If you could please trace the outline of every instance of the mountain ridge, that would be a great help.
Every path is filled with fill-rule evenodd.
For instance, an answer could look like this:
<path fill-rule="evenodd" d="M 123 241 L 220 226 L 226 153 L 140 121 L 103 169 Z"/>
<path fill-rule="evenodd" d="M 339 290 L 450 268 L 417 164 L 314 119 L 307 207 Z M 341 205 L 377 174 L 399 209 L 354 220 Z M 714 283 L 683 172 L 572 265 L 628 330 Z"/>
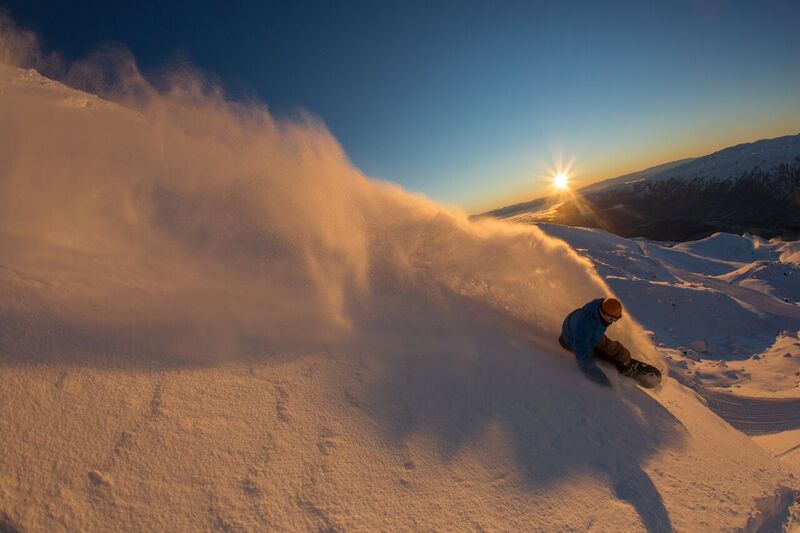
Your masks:
<path fill-rule="evenodd" d="M 633 183 L 615 184 L 626 176 L 608 180 L 598 189 L 582 189 L 575 195 L 555 199 L 545 198 L 488 212 L 481 215 L 521 222 L 552 222 L 561 224 L 601 228 L 625 237 L 646 237 L 656 240 L 677 241 L 696 240 L 718 232 L 757 234 L 765 238 L 778 237 L 795 239 L 800 233 L 800 135 L 791 135 L 736 145 L 671 167 L 648 176 L 642 171 L 643 178 Z"/>

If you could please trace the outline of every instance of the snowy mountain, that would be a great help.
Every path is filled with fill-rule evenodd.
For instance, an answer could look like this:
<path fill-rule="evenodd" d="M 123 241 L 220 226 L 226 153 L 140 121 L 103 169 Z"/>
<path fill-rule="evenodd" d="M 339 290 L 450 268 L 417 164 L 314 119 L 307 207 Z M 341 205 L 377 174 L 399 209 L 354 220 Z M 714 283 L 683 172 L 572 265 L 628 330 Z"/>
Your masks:
<path fill-rule="evenodd" d="M 638 183 L 653 175 L 661 173 L 694 160 L 692 157 L 659 165 L 621 176 L 601 181 L 579 189 L 578 193 L 585 195 Z M 529 216 L 534 214 L 540 217 L 546 217 L 545 211 L 553 207 L 553 201 L 548 198 L 539 198 L 529 201 L 515 204 L 490 211 L 478 216 L 490 216 L 498 218 L 506 218 L 516 215 L 525 215 Z"/>
<path fill-rule="evenodd" d="M 584 194 L 596 193 L 601 191 L 630 185 L 644 181 L 673 169 L 684 165 L 695 160 L 695 158 L 687 158 L 666 163 L 614 178 L 601 181 L 582 188 L 577 192 Z"/>
<path fill-rule="evenodd" d="M 800 237 L 800 134 L 735 146 L 655 173 L 645 173 L 636 180 L 612 180 L 612 186 L 604 185 L 599 189 L 583 191 L 554 205 L 545 199 L 490 212 L 486 215 L 522 222 L 553 222 L 568 225 L 601 228 L 626 237 L 643 237 L 666 241 L 679 241 L 703 238 L 716 232 L 751 233 L 767 237 L 781 236 L 790 239 Z"/>
<path fill-rule="evenodd" d="M 114 103 L 74 90 L 29 71 L 0 65 L 0 447 L 0 524 L 4 531 L 186 530 L 487 530 L 620 531 L 762 530 L 785 523 L 800 484 L 791 462 L 782 461 L 711 411 L 682 373 L 649 392 L 610 371 L 613 390 L 587 381 L 556 341 L 564 315 L 590 299 L 619 292 L 629 311 L 613 333 L 639 356 L 667 369 L 679 367 L 678 349 L 654 344 L 648 329 L 664 342 L 704 340 L 717 355 L 746 353 L 769 345 L 766 327 L 795 327 L 790 305 L 771 295 L 794 294 L 763 273 L 716 281 L 763 297 L 749 327 L 734 308 L 741 299 L 692 286 L 681 275 L 724 276 L 747 266 L 733 256 L 703 258 L 693 249 L 672 249 L 606 234 L 477 221 L 366 177 L 352 166 L 331 133 L 317 123 L 276 121 L 263 106 L 231 103 L 196 80 L 177 78 L 161 93 L 129 66 Z M 727 322 L 678 299 L 686 332 L 675 329 L 675 316 L 637 297 L 693 295 L 693 289 L 737 319 L 728 331 L 745 347 L 738 353 L 718 329 Z M 752 241 L 758 261 L 779 262 L 794 257 L 796 247 Z M 765 284 L 760 292 L 742 282 L 747 277 Z"/>
<path fill-rule="evenodd" d="M 693 160 L 670 169 L 655 173 L 648 177 L 649 180 L 666 180 L 676 178 L 687 180 L 698 178 L 709 180 L 735 180 L 759 170 L 768 174 L 778 174 L 781 166 L 792 166 L 800 162 L 800 134 L 798 134 L 736 145 Z"/>

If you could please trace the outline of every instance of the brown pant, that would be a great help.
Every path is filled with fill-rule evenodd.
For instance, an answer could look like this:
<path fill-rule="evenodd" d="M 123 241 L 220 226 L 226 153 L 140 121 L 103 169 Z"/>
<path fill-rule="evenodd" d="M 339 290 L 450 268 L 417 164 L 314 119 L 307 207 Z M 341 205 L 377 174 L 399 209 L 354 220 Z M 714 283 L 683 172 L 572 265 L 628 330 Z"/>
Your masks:
<path fill-rule="evenodd" d="M 593 349 L 591 354 L 597 359 L 613 362 L 618 367 L 623 367 L 629 363 L 631 359 L 631 355 L 628 349 L 618 342 L 610 339 L 604 335 Z M 563 348 L 569 351 L 573 350 L 566 342 L 562 334 L 559 338 L 559 342 Z"/>

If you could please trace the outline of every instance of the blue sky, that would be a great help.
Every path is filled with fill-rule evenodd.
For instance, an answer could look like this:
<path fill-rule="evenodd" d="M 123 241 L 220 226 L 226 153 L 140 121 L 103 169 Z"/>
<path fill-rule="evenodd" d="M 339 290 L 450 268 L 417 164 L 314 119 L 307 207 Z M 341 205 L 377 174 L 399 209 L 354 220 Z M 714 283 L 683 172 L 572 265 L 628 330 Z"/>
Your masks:
<path fill-rule="evenodd" d="M 800 3 L 794 0 L 753 2 L 722 1 L 536 2 L 407 1 L 159 2 L 0 0 L 18 24 L 38 32 L 47 47 L 75 60 L 109 39 L 129 46 L 145 72 L 182 57 L 219 76 L 232 97 L 256 95 L 279 114 L 292 114 L 302 107 L 321 117 L 344 147 L 354 164 L 371 176 L 380 177 L 473 212 L 547 193 L 550 169 L 557 158 L 574 159 L 573 179 L 585 183 L 758 138 L 800 133 Z"/>

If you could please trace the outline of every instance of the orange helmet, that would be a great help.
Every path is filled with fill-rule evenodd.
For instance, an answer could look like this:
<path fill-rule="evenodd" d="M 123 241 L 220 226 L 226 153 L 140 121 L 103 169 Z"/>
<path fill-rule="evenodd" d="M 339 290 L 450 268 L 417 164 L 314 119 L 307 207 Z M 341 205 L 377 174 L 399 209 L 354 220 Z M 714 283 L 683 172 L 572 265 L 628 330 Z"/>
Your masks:
<path fill-rule="evenodd" d="M 622 306 L 619 300 L 612 298 L 607 298 L 602 302 L 601 307 L 602 312 L 611 317 L 615 319 L 620 319 L 622 316 Z"/>

